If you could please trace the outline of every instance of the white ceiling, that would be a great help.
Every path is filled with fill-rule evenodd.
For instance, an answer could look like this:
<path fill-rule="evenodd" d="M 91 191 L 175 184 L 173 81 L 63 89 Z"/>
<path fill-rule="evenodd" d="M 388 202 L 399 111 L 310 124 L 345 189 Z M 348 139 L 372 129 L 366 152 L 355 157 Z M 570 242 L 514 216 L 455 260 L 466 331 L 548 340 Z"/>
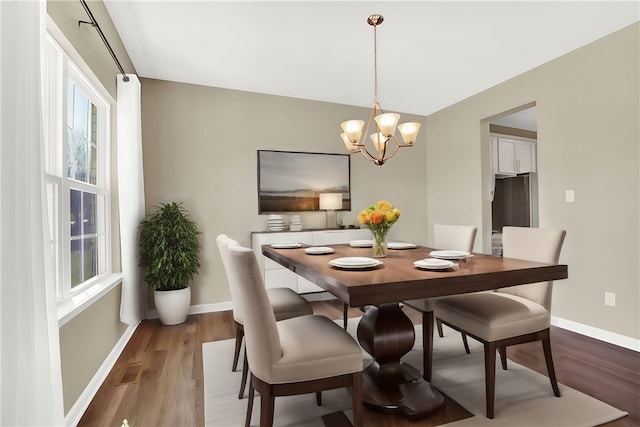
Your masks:
<path fill-rule="evenodd" d="M 385 21 L 378 28 L 378 99 L 385 110 L 427 115 L 484 90 L 639 20 L 640 5 L 638 1 L 543 2 L 539 1 L 408 1 L 191 1 L 105 0 L 106 6 L 139 75 L 144 77 L 368 107 L 373 104 L 373 29 L 365 21 L 373 13 L 383 14 Z"/>

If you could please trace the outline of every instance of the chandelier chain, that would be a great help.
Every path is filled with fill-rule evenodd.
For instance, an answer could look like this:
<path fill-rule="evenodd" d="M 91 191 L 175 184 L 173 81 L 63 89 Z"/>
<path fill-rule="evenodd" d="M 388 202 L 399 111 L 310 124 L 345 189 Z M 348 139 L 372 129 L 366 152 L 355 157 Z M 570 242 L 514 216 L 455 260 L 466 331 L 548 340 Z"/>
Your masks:
<path fill-rule="evenodd" d="M 374 38 L 374 100 L 376 104 L 378 101 L 378 85 L 377 62 L 377 25 L 373 24 Z"/>

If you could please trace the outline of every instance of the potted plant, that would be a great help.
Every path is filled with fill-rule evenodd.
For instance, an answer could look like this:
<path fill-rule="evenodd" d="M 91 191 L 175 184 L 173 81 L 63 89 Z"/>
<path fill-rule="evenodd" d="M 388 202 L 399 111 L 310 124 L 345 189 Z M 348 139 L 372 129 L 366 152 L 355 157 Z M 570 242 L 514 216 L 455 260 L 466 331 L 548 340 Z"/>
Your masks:
<path fill-rule="evenodd" d="M 140 256 L 140 263 L 145 269 L 145 280 L 154 291 L 154 302 L 161 321 L 165 325 L 173 325 L 185 322 L 190 304 L 190 283 L 200 266 L 199 254 L 201 247 L 199 237 L 201 233 L 197 225 L 188 215 L 181 203 L 173 202 L 159 205 L 152 215 L 140 223 L 141 229 L 139 240 Z"/>

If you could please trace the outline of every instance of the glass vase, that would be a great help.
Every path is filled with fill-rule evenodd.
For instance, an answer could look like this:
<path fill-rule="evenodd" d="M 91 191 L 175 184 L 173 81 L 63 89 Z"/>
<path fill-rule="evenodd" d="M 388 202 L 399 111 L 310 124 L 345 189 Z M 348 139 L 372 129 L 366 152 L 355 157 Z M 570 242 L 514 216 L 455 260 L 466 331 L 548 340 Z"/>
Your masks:
<path fill-rule="evenodd" d="M 373 242 L 372 246 L 373 250 L 373 257 L 382 258 L 387 256 L 387 238 L 386 233 L 372 233 L 373 237 Z"/>

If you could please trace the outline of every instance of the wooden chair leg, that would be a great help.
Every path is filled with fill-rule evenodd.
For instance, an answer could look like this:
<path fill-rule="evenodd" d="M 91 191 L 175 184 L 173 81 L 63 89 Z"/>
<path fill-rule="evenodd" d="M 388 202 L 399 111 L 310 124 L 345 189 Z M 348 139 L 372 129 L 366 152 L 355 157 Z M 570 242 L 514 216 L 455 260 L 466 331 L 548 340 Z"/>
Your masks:
<path fill-rule="evenodd" d="M 323 392 L 320 391 L 316 392 L 316 398 L 317 406 L 321 406 L 322 404 L 322 393 Z"/>
<path fill-rule="evenodd" d="M 544 354 L 548 373 L 554 394 L 556 397 L 560 397 L 561 395 L 557 382 L 553 361 L 551 347 L 549 332 L 547 330 L 546 336 L 542 340 Z"/>
<path fill-rule="evenodd" d="M 470 354 L 470 351 L 468 343 L 468 339 L 466 333 L 462 333 L 462 338 L 464 347 L 467 354 Z M 495 359 L 495 354 L 494 357 Z"/>
<path fill-rule="evenodd" d="M 494 409 L 495 387 L 495 374 L 496 352 L 496 347 L 494 343 L 485 343 L 484 346 L 485 370 L 486 403 L 486 410 L 487 418 L 492 419 L 494 418 Z"/>
<path fill-rule="evenodd" d="M 245 349 L 243 361 L 243 370 L 242 375 L 241 384 L 238 396 L 238 399 L 242 399 L 244 395 L 244 392 L 248 374 L 249 369 L 248 366 L 248 361 L 246 351 L 246 349 Z"/>
<path fill-rule="evenodd" d="M 363 392 L 362 377 L 362 372 L 358 372 L 353 374 L 352 395 L 352 403 L 354 427 L 363 427 L 363 409 L 362 396 Z"/>
<path fill-rule="evenodd" d="M 239 323 L 235 321 L 236 327 L 236 334 L 235 349 L 233 362 L 232 366 L 232 370 L 234 373 L 237 369 L 238 360 L 239 360 L 240 351 L 244 334 L 243 326 Z"/>
<path fill-rule="evenodd" d="M 442 323 L 440 319 L 436 319 L 436 323 L 439 337 L 443 337 L 443 330 Z"/>
<path fill-rule="evenodd" d="M 423 326 L 423 378 L 427 381 L 431 381 L 432 372 L 433 350 L 433 341 L 434 319 L 434 313 L 432 312 L 423 312 L 422 318 Z"/>
<path fill-rule="evenodd" d="M 500 356 L 502 368 L 503 370 L 507 370 L 507 362 L 506 347 L 499 347 L 498 350 Z"/>
<path fill-rule="evenodd" d="M 348 318 L 348 313 L 349 305 L 345 303 L 343 305 L 343 326 L 344 330 L 347 330 Z"/>
<path fill-rule="evenodd" d="M 274 419 L 274 405 L 275 397 L 273 393 L 273 389 L 271 385 L 267 386 L 269 387 L 264 387 L 264 390 L 261 389 L 261 404 L 260 423 L 260 427 L 272 427 Z"/>
<path fill-rule="evenodd" d="M 253 375 L 250 376 L 249 385 L 249 392 L 247 406 L 247 412 L 245 422 L 245 427 L 250 427 L 251 419 L 252 415 L 252 411 L 254 396 L 254 388 L 252 382 Z"/>

